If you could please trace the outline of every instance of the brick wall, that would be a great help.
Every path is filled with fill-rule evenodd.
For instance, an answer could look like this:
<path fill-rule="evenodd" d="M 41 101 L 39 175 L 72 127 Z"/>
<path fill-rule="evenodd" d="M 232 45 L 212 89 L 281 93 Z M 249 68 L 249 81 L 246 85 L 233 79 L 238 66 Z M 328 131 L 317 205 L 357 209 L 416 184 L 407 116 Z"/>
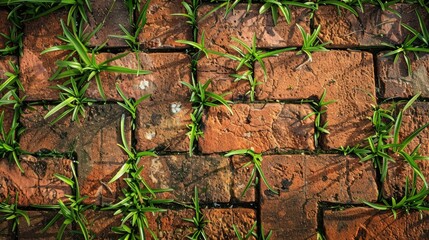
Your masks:
<path fill-rule="evenodd" d="M 44 49 L 63 43 L 55 37 L 62 34 L 60 19 L 67 19 L 67 11 L 61 10 L 23 24 L 23 55 L 0 56 L 0 79 L 5 79 L 4 73 L 10 70 L 7 62 L 12 61 L 20 66 L 20 78 L 25 90 L 18 92 L 25 100 L 18 120 L 26 129 L 19 138 L 20 147 L 29 153 L 19 156 L 24 173 L 6 159 L 0 159 L 0 201 L 19 193 L 18 206 L 27 210 L 31 220 L 31 227 L 23 221 L 14 232 L 8 222 L 0 222 L 0 239 L 54 239 L 60 225 L 55 225 L 45 233 L 40 232 L 55 212 L 37 209 L 36 204 L 54 204 L 72 191 L 54 176 L 56 172 L 71 177 L 70 161 L 77 162 L 78 179 L 82 194 L 90 196 L 84 203 L 97 205 L 96 209 L 85 213 L 95 239 L 117 239 L 110 227 L 121 225 L 121 216 L 108 211 L 101 211 L 100 207 L 119 201 L 125 184 L 121 181 L 107 184 L 126 161 L 126 154 L 119 148 L 121 115 L 126 114 L 126 137 L 138 151 L 154 149 L 159 157 L 142 157 L 143 176 L 153 188 L 174 188 L 173 192 L 163 193 L 162 197 L 191 204 L 195 186 L 199 189 L 203 212 L 210 222 L 205 230 L 210 239 L 234 239 L 233 224 L 243 232 L 258 220 L 266 231 L 273 230 L 272 239 L 315 239 L 318 233 L 329 239 L 429 239 L 428 214 L 400 211 L 396 220 L 389 211 L 378 211 L 362 204 L 362 200 L 376 202 L 382 191 L 385 197 L 401 194 L 408 169 L 401 161 L 391 163 L 386 182 L 382 185 L 371 162 L 362 163 L 357 156 L 343 156 L 337 148 L 364 143 L 374 130 L 369 119 L 374 104 L 410 98 L 421 91 L 421 98 L 404 114 L 402 138 L 428 121 L 429 54 L 411 55 L 413 75 L 408 76 L 406 63 L 401 59 L 394 63 L 393 57 L 383 57 L 387 49 L 383 43 L 401 44 L 409 33 L 399 25 L 403 22 L 418 29 L 415 10 L 421 12 L 428 27 L 429 16 L 416 4 L 396 4 L 390 7 L 402 16 L 366 4 L 364 14 L 358 9 L 358 16 L 332 6 L 320 6 L 311 19 L 309 9 L 291 8 L 292 21 L 288 24 L 281 15 L 275 26 L 270 13 L 258 14 L 261 4 L 254 3 L 247 13 L 247 4 L 239 4 L 228 16 L 222 9 L 197 23 L 198 40 L 204 31 L 206 48 L 233 54 L 231 36 L 250 44 L 254 34 L 257 39 L 257 47 L 264 50 L 294 47 L 298 49 L 263 59 L 268 74 L 265 81 L 261 64 L 254 65 L 254 76 L 263 83 L 256 87 L 255 101 L 251 103 L 246 93 L 250 88 L 244 81 L 234 82 L 230 74 L 235 73 L 236 62 L 218 55 L 193 59 L 191 47 L 174 41 L 180 39 L 192 41 L 192 28 L 183 17 L 170 14 L 185 11 L 180 1 L 152 0 L 148 8 L 147 23 L 138 39 L 142 45 L 138 60 L 133 53 L 115 61 L 115 65 L 152 71 L 150 75 L 100 74 L 108 101 L 103 101 L 93 80 L 86 95 L 98 101 L 87 110 L 87 117 L 74 122 L 68 116 L 52 126 L 44 116 L 59 101 L 59 91 L 53 87 L 64 80 L 49 80 L 56 70 L 55 62 L 64 58 L 67 53 L 59 52 L 40 54 Z M 119 24 L 132 31 L 126 7 L 119 1 L 92 0 L 94 13 L 89 13 L 88 30 L 106 20 L 104 27 L 91 39 L 90 44 L 96 46 L 107 40 L 107 44 L 97 56 L 99 62 L 129 50 L 125 41 L 109 36 L 122 34 Z M 199 138 L 193 156 L 188 155 L 189 139 L 186 135 L 192 109 L 189 90 L 180 81 L 190 82 L 193 74 L 200 83 L 212 79 L 209 90 L 217 93 L 232 92 L 226 97 L 233 101 L 231 115 L 225 106 L 206 109 L 202 121 L 203 137 Z M 166 207 L 169 211 L 148 216 L 149 224 L 160 239 L 183 239 L 193 228 L 181 218 L 191 218 L 194 212 L 178 204 Z M 263 154 L 262 168 L 269 184 L 280 193 L 273 195 L 261 181 L 240 197 L 250 175 L 251 168 L 241 168 L 247 158 L 223 156 L 230 150 L 250 149 Z M 321 25 L 320 40 L 331 41 L 330 51 L 312 53 L 312 62 L 304 55 L 296 55 L 302 43 L 297 23 L 308 32 Z M 314 121 L 316 117 L 303 118 L 313 111 L 307 100 L 318 99 L 326 88 L 326 100 L 336 100 L 328 105 L 322 119 L 331 134 L 322 134 L 316 145 Z M 119 85 L 127 96 L 133 99 L 151 93 L 150 99 L 143 101 L 137 109 L 136 128 L 131 127 L 131 116 L 115 102 L 122 101 L 114 85 Z M 424 130 L 412 144 L 421 144 L 421 154 L 429 154 L 429 130 Z M 11 23 L 6 19 L 8 8 L 0 8 L 0 32 L 6 33 Z M 197 14 L 201 17 L 218 5 L 206 3 L 199 7 Z M 5 128 L 13 115 L 13 108 L 1 107 L 5 114 Z M 421 168 L 425 176 L 429 174 L 428 164 L 422 163 Z M 0 37 L 0 48 L 5 46 L 6 39 Z M 70 232 L 64 238 L 75 239 Z M 78 225 L 71 225 L 69 230 L 78 229 Z M 72 151 L 74 156 L 61 154 Z"/>

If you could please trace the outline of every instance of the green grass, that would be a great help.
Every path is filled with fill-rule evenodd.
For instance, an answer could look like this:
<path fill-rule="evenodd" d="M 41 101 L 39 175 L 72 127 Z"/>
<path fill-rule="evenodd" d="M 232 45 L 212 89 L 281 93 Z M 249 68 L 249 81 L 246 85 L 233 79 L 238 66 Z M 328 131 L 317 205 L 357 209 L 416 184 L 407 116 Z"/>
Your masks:
<path fill-rule="evenodd" d="M 28 226 L 30 226 L 30 219 L 26 211 L 22 210 L 18 208 L 18 194 L 16 194 L 14 203 L 10 203 L 10 197 L 8 197 L 2 202 L 0 202 L 0 222 L 11 221 L 12 221 L 12 231 L 15 231 L 20 223 L 20 218 L 24 218 Z"/>
<path fill-rule="evenodd" d="M 205 217 L 200 208 L 198 190 L 196 186 L 194 189 L 194 197 L 192 198 L 193 204 L 194 205 L 189 207 L 194 210 L 195 214 L 192 218 L 185 218 L 183 219 L 184 221 L 192 223 L 194 226 L 194 231 L 187 236 L 188 239 L 195 240 L 205 240 L 209 239 L 204 229 L 209 223 L 209 222 Z"/>
<path fill-rule="evenodd" d="M 261 227 L 259 235 L 257 231 L 258 222 L 255 222 L 249 231 L 243 235 L 240 232 L 238 228 L 234 225 L 233 224 L 233 229 L 236 236 L 238 240 L 247 240 L 251 239 L 264 240 L 270 240 L 273 233 L 271 230 L 269 231 L 267 235 L 265 235 L 264 230 L 262 224 Z"/>

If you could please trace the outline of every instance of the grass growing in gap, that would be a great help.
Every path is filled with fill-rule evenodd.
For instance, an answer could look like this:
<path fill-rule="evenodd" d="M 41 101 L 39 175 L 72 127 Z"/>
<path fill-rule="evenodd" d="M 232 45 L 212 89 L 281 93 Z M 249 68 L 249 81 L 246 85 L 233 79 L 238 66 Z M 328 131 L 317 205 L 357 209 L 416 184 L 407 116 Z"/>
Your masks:
<path fill-rule="evenodd" d="M 271 187 L 266 179 L 262 169 L 262 154 L 258 154 L 253 151 L 254 150 L 246 149 L 241 149 L 239 150 L 235 150 L 231 151 L 226 154 L 225 153 L 225 157 L 228 157 L 236 155 L 242 155 L 251 157 L 251 160 L 246 163 L 242 166 L 242 168 L 246 168 L 252 165 L 253 167 L 251 174 L 251 175 L 247 184 L 240 197 L 243 197 L 248 190 L 251 186 L 255 186 L 259 183 L 259 178 L 261 178 L 263 182 L 272 193 L 277 194 L 279 193 Z"/>
<path fill-rule="evenodd" d="M 58 212 L 51 220 L 42 230 L 42 232 L 46 232 L 50 227 L 58 221 L 63 221 L 58 231 L 56 238 L 58 239 L 62 239 L 64 234 L 67 227 L 71 227 L 73 224 L 77 224 L 80 230 L 78 233 L 86 240 L 92 239 L 88 229 L 88 222 L 84 214 L 86 210 L 94 207 L 91 205 L 86 205 L 82 202 L 89 197 L 87 196 L 81 196 L 80 190 L 75 168 L 73 161 L 71 164 L 72 176 L 71 178 L 58 174 L 53 175 L 71 187 L 73 195 L 66 195 L 67 201 L 58 200 L 58 205 L 42 205 L 34 206 L 43 209 L 50 209 L 59 210 Z"/>
<path fill-rule="evenodd" d="M 123 216 L 121 225 L 112 229 L 116 233 L 121 235 L 120 239 L 146 239 L 144 232 L 146 230 L 151 234 L 152 238 L 157 239 L 156 234 L 150 229 L 146 214 L 167 211 L 159 206 L 161 204 L 168 204 L 173 201 L 169 199 L 157 199 L 155 194 L 172 191 L 172 189 L 152 189 L 141 176 L 143 166 L 139 166 L 139 163 L 142 157 L 147 156 L 156 156 L 156 154 L 150 151 L 137 152 L 136 150 L 128 145 L 125 133 L 125 115 L 122 115 L 121 122 L 121 136 L 122 144 L 117 145 L 127 154 L 128 158 L 126 162 L 109 182 L 112 183 L 120 179 L 123 175 L 128 175 L 124 180 L 128 187 L 123 189 L 122 191 L 124 195 L 119 202 L 104 208 L 101 210 L 116 210 L 114 215 L 122 214 Z"/>
<path fill-rule="evenodd" d="M 221 56 L 226 57 L 233 60 L 239 62 L 235 70 L 238 71 L 244 67 L 248 68 L 249 70 L 242 74 L 234 74 L 231 76 L 235 77 L 235 81 L 239 81 L 244 80 L 249 82 L 250 86 L 250 90 L 245 94 L 250 96 L 250 101 L 253 102 L 255 97 L 255 89 L 257 85 L 262 84 L 253 78 L 254 69 L 254 65 L 257 61 L 262 68 L 264 73 L 265 79 L 267 78 L 267 73 L 265 65 L 263 59 L 269 57 L 276 56 L 283 52 L 290 51 L 296 49 L 295 47 L 284 48 L 267 52 L 263 52 L 262 50 L 258 50 L 256 46 L 257 45 L 256 34 L 253 35 L 251 46 L 248 46 L 243 40 L 233 37 L 232 36 L 232 41 L 236 42 L 239 46 L 231 45 L 229 46 L 239 54 L 239 56 L 230 54 L 218 53 L 214 53 Z"/>
<path fill-rule="evenodd" d="M 21 135 L 24 129 L 20 125 L 18 121 L 18 114 L 14 114 L 11 125 L 9 131 L 6 131 L 4 123 L 4 111 L 0 115 L 0 158 L 7 158 L 10 162 L 14 161 L 21 172 L 23 173 L 24 171 L 21 165 L 19 157 L 22 154 L 27 154 L 27 152 L 21 149 L 17 140 L 18 136 Z"/>
<path fill-rule="evenodd" d="M 310 101 L 309 102 L 313 112 L 312 112 L 303 118 L 303 120 L 305 120 L 312 116 L 315 116 L 314 127 L 315 125 L 315 131 L 314 135 L 315 147 L 317 148 L 319 145 L 320 138 L 322 134 L 327 134 L 331 133 L 327 130 L 328 122 L 326 121 L 322 126 L 322 115 L 326 113 L 327 109 L 327 105 L 337 102 L 335 100 L 325 101 L 326 94 L 326 90 L 325 88 L 318 102 L 312 100 Z"/>
<path fill-rule="evenodd" d="M 189 206 L 195 211 L 195 214 L 193 218 L 184 218 L 183 220 L 194 224 L 194 232 L 188 235 L 187 238 L 193 240 L 198 240 L 202 239 L 205 240 L 209 239 L 206 234 L 204 229 L 209 222 L 209 221 L 205 219 L 205 217 L 200 208 L 198 190 L 196 186 L 195 185 L 194 192 L 194 197 L 192 198 L 193 202 L 193 206 Z"/>
<path fill-rule="evenodd" d="M 25 211 L 18 209 L 18 194 L 16 194 L 14 203 L 10 204 L 10 197 L 6 198 L 4 202 L 0 202 L 0 222 L 8 221 L 12 221 L 12 231 L 15 231 L 17 227 L 20 223 L 20 217 L 24 218 L 28 225 L 29 227 L 30 225 L 30 220 L 26 211 Z"/>
<path fill-rule="evenodd" d="M 303 45 L 299 51 L 298 50 L 297 55 L 302 54 L 306 54 L 310 62 L 312 61 L 312 57 L 311 53 L 315 52 L 330 51 L 325 48 L 326 44 L 327 45 L 331 43 L 332 42 L 320 43 L 319 42 L 318 36 L 319 34 L 321 29 L 321 25 L 318 26 L 316 30 L 313 31 L 313 33 L 309 34 L 305 32 L 305 31 L 300 25 L 296 24 L 302 36 L 303 40 Z"/>
<path fill-rule="evenodd" d="M 198 20 L 197 22 L 198 8 L 201 4 L 200 0 L 192 0 L 191 3 L 184 1 L 180 2 L 185 9 L 186 13 L 174 13 L 171 15 L 175 16 L 179 16 L 184 17 L 188 19 L 186 22 L 187 23 L 192 27 L 193 31 L 193 41 L 195 42 L 197 41 L 198 31 L 198 26 L 197 28 Z"/>
<path fill-rule="evenodd" d="M 137 108 L 140 103 L 151 96 L 150 94 L 143 95 L 143 96 L 136 100 L 135 100 L 131 98 L 127 98 L 120 88 L 118 84 L 116 84 L 116 87 L 117 91 L 121 97 L 124 101 L 124 103 L 118 102 L 116 103 L 125 109 L 131 114 L 132 120 L 132 130 L 135 130 L 135 124 Z"/>
<path fill-rule="evenodd" d="M 203 84 L 199 82 L 197 83 L 192 76 L 192 84 L 185 82 L 180 82 L 184 85 L 188 87 L 191 92 L 191 96 L 190 101 L 192 104 L 193 112 L 190 114 L 192 123 L 188 125 L 189 131 L 187 134 L 190 140 L 189 147 L 189 155 L 192 156 L 195 145 L 199 137 L 203 136 L 203 132 L 201 129 L 201 123 L 204 111 L 208 107 L 214 107 L 222 105 L 228 109 L 231 114 L 233 114 L 232 110 L 230 106 L 232 102 L 224 99 L 225 94 L 226 95 L 230 93 L 226 93 L 219 95 L 207 90 L 212 81 L 208 80 Z"/>
<path fill-rule="evenodd" d="M 405 210 L 408 215 L 411 210 L 416 210 L 420 212 L 421 219 L 423 218 L 422 211 L 429 211 L 429 204 L 425 201 L 429 194 L 429 188 L 425 187 L 418 191 L 417 188 L 417 175 L 414 170 L 413 175 L 412 181 L 410 184 L 408 177 L 406 178 L 405 187 L 405 194 L 400 200 L 396 200 L 393 196 L 389 201 L 385 199 L 382 199 L 382 204 L 363 201 L 367 205 L 373 208 L 384 211 L 391 210 L 395 219 L 397 218 L 397 210 Z"/>
<path fill-rule="evenodd" d="M 233 226 L 234 232 L 238 240 L 247 240 L 251 239 L 264 240 L 270 240 L 272 235 L 272 230 L 270 230 L 266 236 L 264 233 L 263 227 L 261 224 L 261 234 L 258 234 L 256 231 L 257 223 L 259 222 L 255 222 L 252 226 L 250 230 L 244 235 L 241 234 L 238 228 L 234 225 Z"/>

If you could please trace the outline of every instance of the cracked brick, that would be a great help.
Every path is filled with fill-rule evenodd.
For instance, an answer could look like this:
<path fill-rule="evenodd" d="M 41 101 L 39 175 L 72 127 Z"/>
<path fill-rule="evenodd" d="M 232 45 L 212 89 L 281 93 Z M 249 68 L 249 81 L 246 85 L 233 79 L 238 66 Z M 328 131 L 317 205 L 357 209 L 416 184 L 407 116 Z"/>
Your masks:
<path fill-rule="evenodd" d="M 232 116 L 224 106 L 210 108 L 207 114 L 203 117 L 204 133 L 204 137 L 198 140 L 200 149 L 203 153 L 224 152 L 244 148 L 248 149 L 252 148 L 257 152 L 263 152 L 271 150 L 300 149 L 306 149 L 310 150 L 314 149 L 314 143 L 313 136 L 314 130 L 312 122 L 313 118 L 309 118 L 304 121 L 302 119 L 311 112 L 311 108 L 307 105 L 291 104 L 279 104 L 238 104 L 232 105 L 233 114 Z"/>
<path fill-rule="evenodd" d="M 362 199 L 369 201 L 373 201 L 377 199 L 378 192 L 375 180 L 375 172 L 370 163 L 361 164 L 357 158 L 346 157 L 335 155 L 320 155 L 316 156 L 302 155 L 273 155 L 269 156 L 265 156 L 262 166 L 265 175 L 270 185 L 279 192 L 279 196 L 271 193 L 264 184 L 261 184 L 261 211 L 264 228 L 273 230 L 273 237 L 277 239 L 306 239 L 315 237 L 317 225 L 318 202 L 325 201 L 329 202 L 352 203 L 360 203 Z"/>

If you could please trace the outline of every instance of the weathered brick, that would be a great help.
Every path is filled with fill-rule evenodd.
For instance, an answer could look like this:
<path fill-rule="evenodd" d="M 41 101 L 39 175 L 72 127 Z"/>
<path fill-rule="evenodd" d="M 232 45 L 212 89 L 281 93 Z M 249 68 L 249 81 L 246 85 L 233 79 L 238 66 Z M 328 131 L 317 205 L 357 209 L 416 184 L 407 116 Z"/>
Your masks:
<path fill-rule="evenodd" d="M 106 47 L 126 47 L 128 46 L 124 39 L 116 38 L 110 36 L 113 35 L 125 35 L 125 34 L 118 25 L 122 25 L 126 30 L 132 34 L 132 30 L 129 18 L 128 10 L 124 1 L 108 0 L 92 0 L 90 1 L 92 12 L 87 10 L 87 14 L 89 22 L 86 29 L 85 29 L 87 33 L 92 32 L 99 24 L 103 25 L 99 31 L 90 39 L 90 45 L 95 46 L 99 46 L 106 42 Z"/>
<path fill-rule="evenodd" d="M 314 141 L 312 135 L 314 131 L 312 119 L 301 120 L 312 111 L 308 105 L 290 104 L 279 104 L 237 104 L 232 106 L 233 112 L 232 116 L 225 107 L 216 107 L 210 108 L 207 114 L 203 117 L 204 131 L 204 137 L 198 140 L 200 149 L 203 153 L 224 152 L 244 148 L 252 148 L 257 152 L 264 152 L 270 150 L 299 149 L 314 149 Z"/>
<path fill-rule="evenodd" d="M 42 233 L 42 230 L 51 220 L 57 212 L 52 211 L 28 211 L 28 215 L 32 224 L 28 227 L 27 224 L 23 222 L 19 225 L 18 229 L 19 235 L 19 239 L 30 239 L 28 240 L 38 239 L 55 240 L 60 227 L 64 220 L 60 219 L 55 223 L 46 231 Z M 62 239 L 76 239 L 76 236 L 72 236 L 71 231 L 73 226 L 70 224 L 65 231 Z"/>
<path fill-rule="evenodd" d="M 21 120 L 27 131 L 20 137 L 20 145 L 23 150 L 34 152 L 42 150 L 56 150 L 61 152 L 70 151 L 75 151 L 79 162 L 78 175 L 82 195 L 89 195 L 88 202 L 99 204 L 108 203 L 114 201 L 120 193 L 121 186 L 119 181 L 107 186 L 106 184 L 116 173 L 125 161 L 126 156 L 117 145 L 121 141 L 120 128 L 120 123 L 121 115 L 125 114 L 125 110 L 117 105 L 97 105 L 87 108 L 87 115 L 85 119 L 81 117 L 79 122 L 71 122 L 69 117 L 63 119 L 53 125 L 48 124 L 52 119 L 43 119 L 47 112 L 43 107 L 36 106 L 31 109 L 26 109 L 23 114 Z M 128 137 L 128 144 L 130 144 L 130 134 L 129 117 L 126 121 L 125 135 Z"/>
<path fill-rule="evenodd" d="M 296 55 L 292 52 L 283 53 L 278 56 L 263 59 L 267 69 L 267 81 L 257 87 L 257 100 L 292 100 L 319 97 L 325 88 L 327 93 L 325 101 L 332 100 L 337 102 L 327 106 L 326 121 L 328 121 L 328 129 L 331 134 L 322 136 L 322 147 L 327 148 L 338 148 L 342 146 L 353 146 L 365 139 L 372 131 L 370 123 L 366 118 L 371 115 L 371 104 L 375 104 L 369 94 L 375 97 L 375 85 L 373 63 L 371 54 L 357 51 L 332 51 L 328 52 L 318 52 L 312 54 L 313 62 L 306 62 L 306 57 L 302 55 Z M 261 67 L 257 65 L 256 70 L 256 79 L 263 79 L 264 75 Z"/>
<path fill-rule="evenodd" d="M 429 80 L 428 74 L 429 70 L 429 54 L 420 54 L 419 58 L 416 59 L 414 54 L 409 54 L 411 61 L 412 74 L 408 75 L 408 69 L 404 59 L 401 56 L 394 64 L 394 57 L 383 57 L 386 52 L 382 52 L 377 55 L 377 66 L 378 72 L 377 74 L 381 89 L 382 97 L 385 98 L 406 98 L 411 97 L 420 92 L 422 97 L 429 97 L 429 90 L 427 87 Z"/>
<path fill-rule="evenodd" d="M 279 195 L 275 195 L 270 192 L 265 185 L 261 184 L 261 207 L 262 221 L 264 228 L 273 230 L 273 237 L 276 239 L 305 239 L 314 238 L 316 233 L 317 223 L 318 202 L 322 201 L 348 203 L 359 203 L 363 199 L 370 201 L 376 200 L 378 194 L 375 179 L 375 172 L 370 163 L 361 164 L 357 158 L 346 157 L 335 155 L 321 155 L 317 156 L 299 155 L 293 155 L 285 156 L 276 155 L 272 156 L 265 156 L 262 166 L 265 175 L 270 185 L 275 189 L 279 191 Z"/>
<path fill-rule="evenodd" d="M 15 56 L 0 56 L 0 83 L 2 83 L 8 78 L 5 74 L 9 72 L 13 73 L 14 72 L 12 67 L 10 66 L 10 62 L 16 65 L 18 62 L 18 58 Z M 7 89 L 2 92 L 0 92 L 0 97 L 5 93 L 6 93 L 8 89 Z"/>
<path fill-rule="evenodd" d="M 252 4 L 249 12 L 247 12 L 247 4 L 239 4 L 225 17 L 225 9 L 220 10 L 210 15 L 199 22 L 199 34 L 201 38 L 203 32 L 205 33 L 206 47 L 218 51 L 228 51 L 234 54 L 234 51 L 227 46 L 238 44 L 231 41 L 231 37 L 239 38 L 250 45 L 255 34 L 257 38 L 257 47 L 262 48 L 278 48 L 302 45 L 302 38 L 296 25 L 297 24 L 301 25 L 308 33 L 310 24 L 309 17 L 309 11 L 302 8 L 291 8 L 292 19 L 290 25 L 286 22 L 283 16 L 279 16 L 278 24 L 274 26 L 270 10 L 260 16 L 259 11 L 261 4 Z M 204 5 L 198 9 L 198 15 L 201 20 L 207 13 L 213 9 L 217 5 Z"/>
<path fill-rule="evenodd" d="M 404 197 L 405 183 L 407 176 L 411 183 L 412 177 L 412 170 L 410 165 L 402 157 L 398 156 L 395 159 L 396 163 L 390 163 L 390 166 L 383 189 L 386 198 L 394 197 L 399 198 Z M 400 133 L 400 139 L 402 140 L 423 125 L 429 122 L 429 104 L 424 102 L 415 102 L 409 109 L 404 112 Z M 427 143 L 429 142 L 429 129 L 426 128 L 409 144 L 405 151 L 410 154 L 417 145 L 421 144 L 419 153 L 424 156 L 429 156 L 429 147 Z M 429 176 L 429 163 L 426 161 L 416 161 L 418 164 L 424 176 Z M 418 188 L 419 190 L 423 187 L 422 182 L 418 177 Z M 398 108 L 401 109 L 404 104 L 399 104 Z"/>
<path fill-rule="evenodd" d="M 88 222 L 88 229 L 93 237 L 93 239 L 116 239 L 120 236 L 112 231 L 112 227 L 119 227 L 121 224 L 121 214 L 114 216 L 114 212 L 113 212 L 89 210 L 84 213 L 86 218 Z"/>
<path fill-rule="evenodd" d="M 25 23 L 23 41 L 23 55 L 20 59 L 20 72 L 21 80 L 25 90 L 25 94 L 20 94 L 26 96 L 26 100 L 54 100 L 59 99 L 59 91 L 51 87 L 53 87 L 62 82 L 63 81 L 50 81 L 49 78 L 54 74 L 57 69 L 55 62 L 58 60 L 63 60 L 68 53 L 61 51 L 57 51 L 41 55 L 42 51 L 50 47 L 65 44 L 56 37 L 62 35 L 63 31 L 60 24 L 60 19 L 66 20 L 67 12 L 63 11 L 58 11 L 48 15 Z"/>
<path fill-rule="evenodd" d="M 142 174 L 150 186 L 154 188 L 171 188 L 175 191 L 159 195 L 160 197 L 168 199 L 174 199 L 180 202 L 192 202 L 194 187 L 198 187 L 200 202 L 209 203 L 229 203 L 234 196 L 238 200 L 244 200 L 239 199 L 241 192 L 244 188 L 246 182 L 243 182 L 250 176 L 244 171 L 239 171 L 236 169 L 231 169 L 230 159 L 216 155 L 196 156 L 190 157 L 187 155 L 171 155 L 169 156 L 162 156 L 142 159 L 140 163 L 145 167 Z M 251 188 L 246 196 L 245 200 L 250 201 L 255 201 L 254 193 Z"/>
<path fill-rule="evenodd" d="M 138 59 L 135 54 L 131 53 L 120 59 L 113 61 L 108 65 L 126 67 L 132 69 L 150 70 L 153 73 L 146 75 L 123 74 L 108 72 L 102 72 L 100 76 L 105 93 L 108 100 L 123 101 L 117 92 L 115 85 L 118 83 L 121 89 L 127 97 L 137 99 L 146 94 L 151 94 L 152 101 L 167 101 L 171 100 L 180 101 L 188 101 L 190 94 L 186 86 L 182 85 L 180 81 L 191 82 L 191 78 L 190 59 L 188 55 L 181 53 L 139 53 Z M 92 98 L 101 99 L 95 80 L 93 83 L 87 91 L 87 95 Z M 117 55 L 107 53 L 102 53 L 97 56 L 97 62 L 101 63 Z"/>
<path fill-rule="evenodd" d="M 6 160 L 0 160 L 0 201 L 6 200 L 4 198 L 10 197 L 14 198 L 18 193 L 18 204 L 21 206 L 29 206 L 35 204 L 56 204 L 59 199 L 65 199 L 64 194 L 71 194 L 71 187 L 54 176 L 55 173 L 71 177 L 70 160 L 61 158 L 38 158 L 28 155 L 23 155 L 20 160 L 24 171 L 22 174 L 14 162 L 10 163 Z"/>
<path fill-rule="evenodd" d="M 427 15 L 418 5 L 408 4 L 396 4 L 388 7 L 394 11 L 382 11 L 378 6 L 368 5 L 364 5 L 364 14 L 357 8 L 358 18 L 349 11 L 341 10 L 341 15 L 338 14 L 338 8 L 334 6 L 320 6 L 314 17 L 315 26 L 321 25 L 322 29 L 319 35 L 320 39 L 325 42 L 332 41 L 332 46 L 337 47 L 343 47 L 380 46 L 384 43 L 397 44 L 401 44 L 409 33 L 405 28 L 401 27 L 401 23 L 407 24 L 416 29 L 420 30 L 418 21 L 416 15 L 415 10 L 419 10 L 424 20 Z M 400 16 L 396 15 L 395 10 Z"/>
<path fill-rule="evenodd" d="M 9 13 L 6 9 L 0 9 L 0 33 L 4 34 L 9 37 L 11 24 L 8 20 L 7 17 Z M 2 49 L 6 47 L 6 45 L 7 39 L 0 35 L 0 49 Z"/>
<path fill-rule="evenodd" d="M 136 147 L 140 150 L 156 149 L 160 151 L 187 151 L 189 148 L 189 139 L 186 134 L 188 131 L 187 125 L 191 123 L 190 115 L 192 111 L 191 104 L 177 101 L 171 101 L 167 102 L 153 102 L 140 105 L 137 110 L 136 131 Z"/>
<path fill-rule="evenodd" d="M 417 239 L 427 239 L 428 233 L 428 226 L 429 214 L 425 212 L 422 213 L 423 218 L 420 218 L 420 214 L 417 212 L 413 212 L 409 215 L 404 212 L 400 212 L 397 219 L 394 219 L 390 211 L 378 211 L 374 209 L 359 207 L 355 208 L 351 208 L 341 211 L 335 211 L 329 210 L 324 212 L 324 224 L 327 240 L 344 239 Z"/>
<path fill-rule="evenodd" d="M 7 240 L 14 239 L 12 229 L 12 224 L 8 221 L 4 221 L 0 222 L 0 240 Z"/>
<path fill-rule="evenodd" d="M 205 227 L 205 231 L 209 239 L 235 239 L 235 234 L 232 226 L 236 225 L 239 230 L 243 233 L 248 231 L 256 220 L 256 211 L 252 209 L 240 208 L 231 208 L 227 209 L 202 209 L 204 216 L 211 222 Z M 184 221 L 183 218 L 192 218 L 194 215 L 194 211 L 187 209 L 183 210 L 170 210 L 164 213 L 159 213 L 154 216 L 156 217 L 151 217 L 149 221 L 157 237 L 161 239 L 183 239 L 193 232 L 193 225 Z"/>
<path fill-rule="evenodd" d="M 231 93 L 224 96 L 225 99 L 232 100 L 246 100 L 250 97 L 246 93 L 250 90 L 250 86 L 248 82 L 243 80 L 243 81 L 234 82 L 235 78 L 230 76 L 232 74 L 243 74 L 247 69 L 244 67 L 238 71 L 235 70 L 239 63 L 239 62 L 223 57 L 214 55 L 207 58 L 205 57 L 200 59 L 198 62 L 197 73 L 197 77 L 200 83 L 205 83 L 209 80 L 213 81 L 207 90 L 212 91 L 218 94 Z"/>
<path fill-rule="evenodd" d="M 147 14 L 147 22 L 139 36 L 139 40 L 144 48 L 155 49 L 178 48 L 184 48 L 185 45 L 174 42 L 179 39 L 188 40 L 192 40 L 192 27 L 187 23 L 188 19 L 184 17 L 171 15 L 174 13 L 184 13 L 186 12 L 181 3 L 181 1 L 159 0 L 151 0 Z M 145 5 L 147 1 L 141 1 L 141 6 Z"/>
<path fill-rule="evenodd" d="M 255 187 L 250 187 L 247 191 L 243 196 L 242 195 L 250 178 L 253 167 L 242 167 L 252 159 L 247 156 L 233 156 L 231 159 L 233 171 L 232 192 L 231 191 L 233 201 L 240 201 L 251 202 L 255 201 Z"/>

